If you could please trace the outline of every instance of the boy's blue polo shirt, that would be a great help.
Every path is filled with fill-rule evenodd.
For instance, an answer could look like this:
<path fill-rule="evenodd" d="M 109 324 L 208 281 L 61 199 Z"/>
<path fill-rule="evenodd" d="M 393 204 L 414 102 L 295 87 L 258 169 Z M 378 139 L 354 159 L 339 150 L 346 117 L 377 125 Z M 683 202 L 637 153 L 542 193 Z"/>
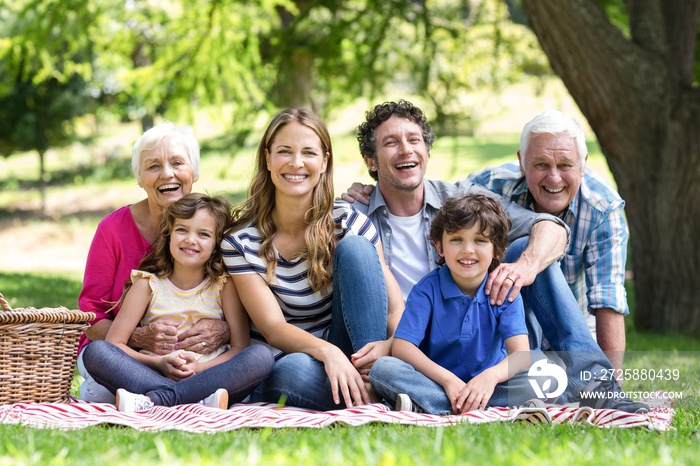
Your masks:
<path fill-rule="evenodd" d="M 413 287 L 407 299 L 405 309 L 394 336 L 409 341 L 421 349 L 432 361 L 449 370 L 466 383 L 485 369 L 495 366 L 507 356 L 504 340 L 515 335 L 527 334 L 522 299 L 519 294 L 514 301 L 492 306 L 484 292 L 486 277 L 477 291 L 473 299 L 463 294 L 454 281 L 448 267 L 444 266 L 430 272 Z"/>

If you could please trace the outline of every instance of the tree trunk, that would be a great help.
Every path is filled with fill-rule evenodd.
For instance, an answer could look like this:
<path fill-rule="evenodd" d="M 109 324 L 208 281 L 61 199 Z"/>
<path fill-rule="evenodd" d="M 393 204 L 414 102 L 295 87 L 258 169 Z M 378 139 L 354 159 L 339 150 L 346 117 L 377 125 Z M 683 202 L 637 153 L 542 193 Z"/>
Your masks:
<path fill-rule="evenodd" d="M 692 73 L 695 57 L 695 33 L 700 12 L 700 0 L 628 2 L 632 38 L 628 39 L 610 22 L 595 0 L 524 0 L 523 9 L 554 70 L 561 78 L 595 133 L 626 205 L 626 212 L 630 230 L 631 258 L 636 299 L 634 320 L 637 329 L 700 334 L 700 287 L 698 281 L 700 258 L 697 235 L 700 223 L 700 94 L 692 86 Z"/>
<path fill-rule="evenodd" d="M 41 213 L 44 214 L 46 213 L 46 188 L 47 180 L 45 166 L 45 150 L 38 150 L 39 162 L 39 187 L 41 202 Z"/>
<path fill-rule="evenodd" d="M 284 7 L 278 7 L 281 29 L 279 33 L 280 45 L 277 51 L 280 61 L 277 73 L 277 82 L 273 91 L 272 101 L 279 107 L 307 108 L 317 111 L 313 103 L 312 94 L 314 83 L 313 71 L 315 57 L 311 49 L 305 45 L 306 39 L 303 34 L 293 27 L 295 15 Z M 309 7 L 309 2 L 304 0 L 295 0 L 294 3 L 300 12 L 306 11 Z"/>

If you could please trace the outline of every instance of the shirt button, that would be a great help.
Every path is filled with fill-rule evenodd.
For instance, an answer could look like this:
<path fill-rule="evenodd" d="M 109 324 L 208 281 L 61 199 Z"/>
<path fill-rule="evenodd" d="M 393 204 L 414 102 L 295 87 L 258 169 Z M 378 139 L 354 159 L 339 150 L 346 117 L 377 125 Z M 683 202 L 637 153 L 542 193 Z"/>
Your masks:
<path fill-rule="evenodd" d="M 387 210 L 386 209 L 382 209 L 384 210 L 382 211 L 384 215 L 387 215 Z"/>
<path fill-rule="evenodd" d="M 391 238 L 391 233 L 389 232 L 385 232 L 385 237 L 389 238 L 390 236 Z"/>

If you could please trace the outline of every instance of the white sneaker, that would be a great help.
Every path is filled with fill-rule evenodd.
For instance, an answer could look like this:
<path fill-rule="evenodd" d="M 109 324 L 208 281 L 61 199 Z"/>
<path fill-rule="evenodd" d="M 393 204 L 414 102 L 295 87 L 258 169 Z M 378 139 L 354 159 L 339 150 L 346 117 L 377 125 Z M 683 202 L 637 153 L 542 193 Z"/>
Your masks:
<path fill-rule="evenodd" d="M 405 394 L 398 394 L 395 403 L 395 410 L 400 411 L 420 413 L 424 413 L 424 411 L 413 403 L 409 395 Z"/>
<path fill-rule="evenodd" d="M 147 396 L 138 394 L 131 393 L 124 389 L 118 389 L 116 393 L 116 406 L 118 411 L 123 412 L 133 412 L 147 410 L 154 407 L 154 403 Z"/>
<path fill-rule="evenodd" d="M 221 388 L 216 390 L 213 394 L 202 400 L 198 403 L 206 406 L 225 410 L 228 409 L 228 393 L 226 389 Z"/>

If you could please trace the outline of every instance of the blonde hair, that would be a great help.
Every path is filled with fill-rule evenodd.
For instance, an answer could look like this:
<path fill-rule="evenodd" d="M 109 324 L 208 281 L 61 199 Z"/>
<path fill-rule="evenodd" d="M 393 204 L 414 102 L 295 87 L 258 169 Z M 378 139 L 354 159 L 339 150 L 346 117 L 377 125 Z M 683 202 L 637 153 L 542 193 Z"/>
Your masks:
<path fill-rule="evenodd" d="M 248 199 L 234 209 L 234 230 L 254 222 L 263 239 L 258 254 L 266 265 L 268 281 L 272 283 L 275 276 L 276 260 L 272 242 L 277 229 L 272 218 L 272 213 L 275 207 L 275 186 L 272 181 L 267 165 L 266 152 L 270 150 L 272 141 L 281 128 L 292 122 L 296 122 L 313 130 L 319 137 L 327 163 L 325 172 L 321 174 L 318 184 L 313 188 L 311 208 L 305 214 L 306 227 L 304 235 L 306 247 L 301 256 L 309 261 L 308 278 L 311 289 L 316 292 L 325 290 L 332 282 L 332 269 L 334 252 L 338 240 L 334 233 L 335 225 L 333 214 L 334 195 L 333 191 L 332 148 L 329 133 L 323 121 L 311 111 L 304 109 L 287 109 L 277 114 L 267 128 L 258 146 L 255 173 L 248 190 Z"/>

